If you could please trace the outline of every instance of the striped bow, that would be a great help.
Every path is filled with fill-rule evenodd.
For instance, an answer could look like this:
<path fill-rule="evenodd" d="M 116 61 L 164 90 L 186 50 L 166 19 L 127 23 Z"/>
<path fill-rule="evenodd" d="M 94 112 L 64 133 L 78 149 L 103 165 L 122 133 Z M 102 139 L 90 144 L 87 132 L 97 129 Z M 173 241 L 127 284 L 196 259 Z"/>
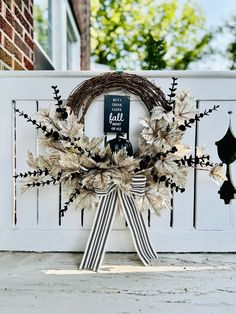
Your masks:
<path fill-rule="evenodd" d="M 106 191 L 98 189 L 96 189 L 96 192 L 100 197 L 99 203 L 89 237 L 82 260 L 80 267 L 80 269 L 90 269 L 94 271 L 98 271 L 102 263 L 104 257 L 106 244 L 109 232 L 110 232 L 117 208 L 118 201 L 120 204 L 131 232 L 135 248 L 141 260 L 145 266 L 153 259 L 157 257 L 155 251 L 150 243 L 145 224 L 142 215 L 137 209 L 134 202 L 133 194 L 140 196 L 144 195 L 146 183 L 146 177 L 142 175 L 133 175 L 132 180 L 130 194 L 128 194 L 120 190 L 115 184 L 111 184 Z"/>

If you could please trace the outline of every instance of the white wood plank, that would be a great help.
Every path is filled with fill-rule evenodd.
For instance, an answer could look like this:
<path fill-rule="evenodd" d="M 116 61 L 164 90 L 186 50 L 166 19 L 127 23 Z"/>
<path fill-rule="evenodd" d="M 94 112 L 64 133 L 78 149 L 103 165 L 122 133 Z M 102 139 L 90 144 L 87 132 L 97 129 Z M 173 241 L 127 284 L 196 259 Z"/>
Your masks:
<path fill-rule="evenodd" d="M 233 196 L 235 196 L 234 200 L 231 200 L 230 209 L 230 214 L 229 229 L 232 230 L 236 230 L 236 194 Z M 232 121 L 232 131 L 234 132 L 234 136 L 236 136 L 236 106 L 236 102 L 233 107 L 233 105 L 231 105 L 231 106 L 233 113 L 231 117 Z M 236 161 L 230 165 L 231 177 L 232 183 L 236 190 Z"/>
<path fill-rule="evenodd" d="M 221 200 L 218 192 L 220 187 L 211 181 L 205 171 L 198 171 L 197 176 L 197 191 L 196 189 L 197 197 L 197 230 L 228 230 L 235 226 L 235 217 L 234 213 L 236 209 L 234 200 L 230 205 L 225 205 L 223 200 Z M 229 118 L 228 111 L 235 111 L 234 109 L 236 102 L 228 101 L 220 102 L 212 102 L 209 101 L 200 103 L 200 111 L 203 111 L 208 108 L 212 107 L 217 104 L 221 104 L 217 112 L 212 113 L 209 117 L 205 118 L 199 123 L 198 142 L 198 146 L 204 146 L 214 162 L 221 162 L 218 156 L 217 149 L 215 142 L 223 138 L 229 126 Z M 232 123 L 232 129 L 236 129 L 236 112 L 231 115 Z M 232 177 L 235 185 L 235 173 L 232 172 Z"/>
<path fill-rule="evenodd" d="M 152 223 L 152 228 L 160 230 L 167 230 L 171 231 L 175 230 L 191 230 L 193 227 L 193 199 L 194 195 L 193 184 L 194 179 L 193 176 L 193 171 L 189 170 L 188 181 L 186 187 L 186 191 L 183 193 L 174 193 L 173 204 L 173 210 L 172 214 L 169 210 L 163 210 L 160 217 L 156 217 L 153 214 Z M 172 81 L 171 76 L 163 78 L 161 77 L 151 77 L 150 80 L 155 84 L 161 88 L 164 93 L 168 93 L 170 85 Z M 191 129 L 187 130 L 182 142 L 192 147 L 194 154 L 195 138 L 195 125 Z M 182 79 L 177 81 L 178 83 L 178 91 L 185 90 L 189 90 L 189 85 L 185 86 Z M 191 94 L 194 99 L 196 97 L 195 93 L 191 89 Z M 173 77 L 179 77 L 178 73 L 173 73 Z M 187 80 L 187 84 L 192 84 L 191 80 Z M 171 224 L 171 219 L 172 221 L 172 227 Z"/>
<path fill-rule="evenodd" d="M 173 228 L 176 230 L 193 230 L 193 217 L 194 195 L 194 170 L 189 168 L 188 173 L 188 178 L 184 193 L 174 193 L 173 206 Z M 183 139 L 183 143 L 191 146 L 193 156 L 195 152 L 195 126 L 191 127 L 193 128 L 187 130 L 185 135 Z"/>
<path fill-rule="evenodd" d="M 57 229 L 59 225 L 59 186 L 50 185 L 40 188 L 38 192 L 38 228 L 43 229 Z M 55 101 L 53 100 L 38 100 L 37 102 L 38 110 L 42 110 L 44 108 L 53 108 Z M 42 136 L 42 132 L 39 130 L 37 133 L 37 155 L 43 155 L 48 154 L 43 147 L 39 144 L 39 140 Z M 52 95 L 48 95 L 49 97 Z"/>
<path fill-rule="evenodd" d="M 23 173 L 31 170 L 27 164 L 27 154 L 29 150 L 34 154 L 36 154 L 36 131 L 34 127 L 31 123 L 27 123 L 25 119 L 17 114 L 16 117 L 16 173 Z M 36 227 L 37 223 L 37 188 L 33 188 L 29 190 L 22 194 L 21 190 L 22 188 L 22 184 L 19 179 L 17 179 L 16 190 L 16 207 L 17 227 L 20 229 L 32 228 Z M 19 110 L 23 111 L 30 116 L 34 117 L 36 110 L 36 101 L 17 101 L 16 106 Z"/>
<path fill-rule="evenodd" d="M 9 84 L 4 80 L 0 80 L 0 121 L 0 141 L 2 145 L 0 151 L 0 174 L 1 172 L 0 181 L 0 237 L 4 230 L 8 228 L 12 228 L 13 223 L 14 199 L 13 194 L 14 196 L 13 177 L 14 173 L 13 169 L 15 160 L 14 159 L 14 148 L 13 144 L 14 132 L 14 124 L 13 107 L 12 98 L 10 94 L 5 92 L 9 89 Z"/>
<path fill-rule="evenodd" d="M 1 250 L 32 251 L 74 251 L 79 252 L 83 251 L 89 235 L 89 230 L 64 230 L 62 233 L 61 230 L 34 230 L 24 229 L 20 230 L 14 229 L 13 230 L 9 230 L 1 234 L 0 243 Z M 189 231 L 163 231 L 157 230 L 154 232 L 149 232 L 151 241 L 154 247 L 157 252 L 236 252 L 236 231 L 211 231 L 207 230 L 203 231 L 199 230 Z M 109 239 L 108 251 L 127 252 L 135 252 L 129 231 L 117 230 L 112 230 Z"/>
<path fill-rule="evenodd" d="M 166 79 L 170 80 L 172 76 L 177 77 L 182 79 L 185 78 L 193 80 L 199 79 L 204 80 L 209 80 L 214 79 L 213 82 L 217 80 L 231 79 L 231 80 L 236 78 L 236 71 L 207 71 L 175 70 L 155 70 L 151 71 L 147 70 L 142 70 L 138 71 L 129 71 L 129 73 L 143 76 L 148 78 L 154 81 L 156 79 L 161 80 Z M 74 79 L 74 80 L 91 78 L 97 76 L 102 73 L 111 72 L 110 70 L 98 71 L 89 71 L 85 70 L 81 71 L 53 71 L 41 70 L 39 71 L 14 71 L 0 72 L 0 78 L 35 78 L 33 79 L 42 78 L 45 80 L 52 79 L 59 79 L 63 80 Z"/>
<path fill-rule="evenodd" d="M 171 230 L 170 223 L 170 216 L 171 214 L 169 209 L 165 208 L 161 211 L 161 215 L 159 216 L 151 212 L 150 219 L 150 232 L 153 233 L 157 230 L 163 231 L 166 230 Z M 148 215 L 147 213 L 146 216 Z"/>
<path fill-rule="evenodd" d="M 191 230 L 194 228 L 193 225 L 193 216 L 194 194 L 194 173 L 193 169 L 189 169 L 188 172 L 188 180 L 185 188 L 185 192 L 183 193 L 176 193 L 174 194 L 173 205 L 173 229 L 176 230 Z"/>

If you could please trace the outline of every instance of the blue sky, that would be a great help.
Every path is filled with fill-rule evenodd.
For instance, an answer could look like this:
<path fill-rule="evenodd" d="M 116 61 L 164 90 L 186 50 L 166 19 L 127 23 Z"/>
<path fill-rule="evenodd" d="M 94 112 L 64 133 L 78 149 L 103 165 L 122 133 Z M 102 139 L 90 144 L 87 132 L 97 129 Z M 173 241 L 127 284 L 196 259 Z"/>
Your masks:
<path fill-rule="evenodd" d="M 236 14 L 236 0 L 196 0 L 202 7 L 204 16 L 206 17 L 206 28 L 212 31 L 220 25 L 221 25 L 228 19 L 232 16 Z M 213 56 L 208 56 L 201 60 L 191 65 L 190 68 L 194 70 L 227 70 L 230 64 L 228 60 L 223 57 L 219 55 Z M 223 51 L 227 44 L 230 40 L 230 34 L 227 36 L 219 36 L 215 39 L 213 43 L 213 47 L 219 48 Z"/>
<path fill-rule="evenodd" d="M 203 12 L 207 20 L 207 26 L 215 26 L 219 24 L 225 20 L 229 17 L 234 14 L 235 16 L 236 12 L 236 0 L 198 0 L 198 1 L 201 5 L 203 9 Z"/>

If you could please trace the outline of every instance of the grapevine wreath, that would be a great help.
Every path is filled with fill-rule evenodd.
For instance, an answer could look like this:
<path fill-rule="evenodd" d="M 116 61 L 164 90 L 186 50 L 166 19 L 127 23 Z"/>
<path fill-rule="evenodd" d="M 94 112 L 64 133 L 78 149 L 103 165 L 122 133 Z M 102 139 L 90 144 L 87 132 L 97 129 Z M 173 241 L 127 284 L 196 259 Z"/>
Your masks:
<path fill-rule="evenodd" d="M 163 208 L 171 208 L 171 201 L 173 197 L 173 192 L 184 192 L 189 166 L 207 170 L 214 181 L 225 181 L 222 164 L 213 164 L 201 148 L 192 153 L 189 146 L 185 145 L 182 141 L 185 132 L 197 121 L 218 109 L 217 105 L 201 113 L 197 112 L 196 103 L 188 92 L 181 91 L 177 93 L 177 78 L 172 78 L 172 84 L 166 97 L 161 89 L 147 79 L 134 74 L 113 72 L 102 74 L 83 82 L 72 91 L 67 101 L 63 102 L 57 86 L 53 86 L 55 103 L 54 108 L 47 108 L 39 111 L 37 121 L 16 107 L 15 111 L 35 127 L 41 131 L 40 145 L 44 147 L 46 153 L 35 157 L 32 153 L 28 153 L 28 166 L 34 170 L 17 174 L 14 178 L 21 178 L 24 182 L 23 191 L 32 188 L 42 187 L 52 184 L 61 184 L 64 190 L 68 195 L 68 200 L 59 211 L 59 223 L 72 202 L 80 210 L 95 208 L 98 204 L 100 196 L 98 191 L 107 191 L 111 185 L 130 196 L 133 177 L 139 175 L 145 178 L 145 189 L 141 195 L 135 194 L 133 198 L 135 205 L 139 212 L 150 210 L 158 215 Z M 143 127 L 139 140 L 138 149 L 133 153 L 127 140 L 122 139 L 122 135 L 117 135 L 118 146 L 111 142 L 104 146 L 104 136 L 89 139 L 84 132 L 84 116 L 95 97 L 112 90 L 124 90 L 138 96 L 150 112 L 149 116 L 139 119 Z"/>

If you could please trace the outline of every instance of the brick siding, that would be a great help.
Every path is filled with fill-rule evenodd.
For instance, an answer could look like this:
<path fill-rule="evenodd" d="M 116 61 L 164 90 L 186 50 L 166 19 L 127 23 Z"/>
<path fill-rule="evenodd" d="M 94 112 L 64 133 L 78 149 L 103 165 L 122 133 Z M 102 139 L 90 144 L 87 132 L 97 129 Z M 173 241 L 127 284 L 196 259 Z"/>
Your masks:
<path fill-rule="evenodd" d="M 33 9 L 33 0 L 0 0 L 0 70 L 34 70 L 34 53 L 33 30 L 33 19 L 32 15 Z"/>
<path fill-rule="evenodd" d="M 90 68 L 90 1 L 88 0 L 70 0 L 71 5 L 76 19 L 79 27 L 81 39 L 81 70 L 89 70 Z"/>

